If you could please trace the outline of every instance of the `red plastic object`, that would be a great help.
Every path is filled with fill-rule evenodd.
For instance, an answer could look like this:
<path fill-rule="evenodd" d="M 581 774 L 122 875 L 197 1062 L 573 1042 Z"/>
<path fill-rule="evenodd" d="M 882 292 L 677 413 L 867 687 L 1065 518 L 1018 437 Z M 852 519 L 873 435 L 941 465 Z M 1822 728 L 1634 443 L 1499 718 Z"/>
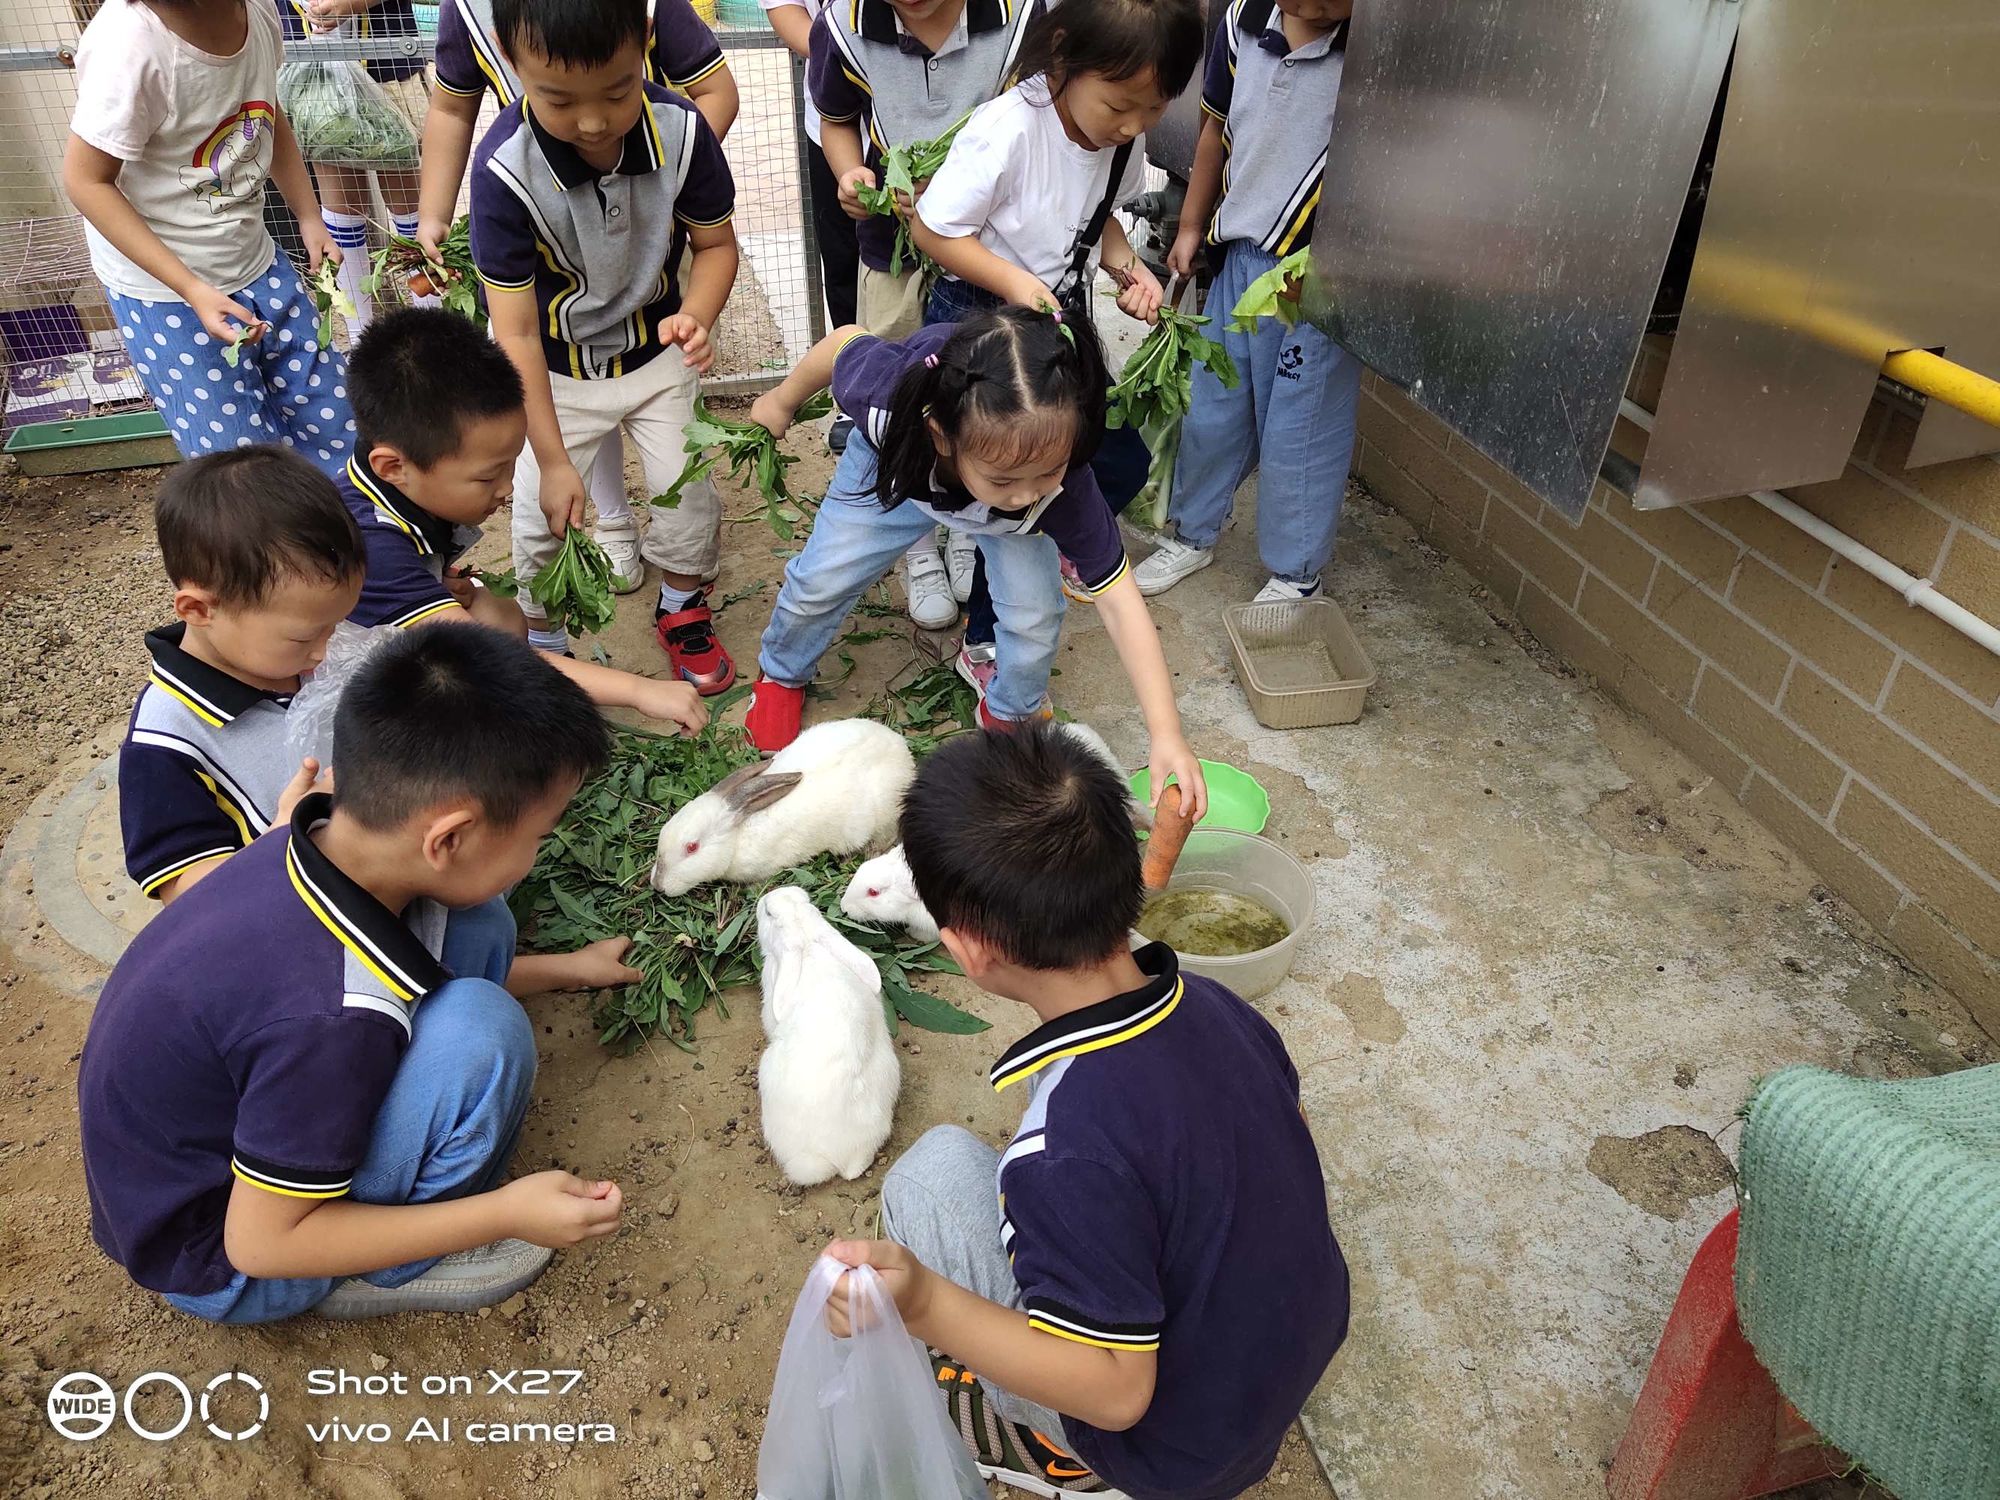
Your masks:
<path fill-rule="evenodd" d="M 1741 1332 L 1733 1294 L 1740 1216 L 1734 1209 L 1704 1240 L 1687 1273 L 1607 1480 L 1612 1500 L 1750 1500 L 1848 1470 L 1848 1459 L 1821 1439 L 1783 1396 Z"/>

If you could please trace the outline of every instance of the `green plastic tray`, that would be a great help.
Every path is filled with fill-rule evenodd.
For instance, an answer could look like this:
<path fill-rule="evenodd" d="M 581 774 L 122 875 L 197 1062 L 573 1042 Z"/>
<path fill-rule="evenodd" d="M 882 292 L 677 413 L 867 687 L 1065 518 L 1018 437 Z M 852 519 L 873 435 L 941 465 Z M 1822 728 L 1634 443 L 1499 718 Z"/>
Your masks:
<path fill-rule="evenodd" d="M 1251 834 L 1261 833 L 1268 820 L 1270 809 L 1268 794 L 1252 776 L 1232 766 L 1203 759 L 1200 763 L 1208 792 L 1209 807 L 1198 826 L 1225 829 Z M 1129 785 L 1134 796 L 1144 802 L 1151 802 L 1151 771 L 1143 768 L 1130 776 Z"/>
<path fill-rule="evenodd" d="M 16 458 L 23 473 L 39 477 L 164 464 L 176 462 L 180 455 L 160 415 L 154 410 L 72 420 L 29 424 L 16 429 L 5 443 L 5 452 Z"/>

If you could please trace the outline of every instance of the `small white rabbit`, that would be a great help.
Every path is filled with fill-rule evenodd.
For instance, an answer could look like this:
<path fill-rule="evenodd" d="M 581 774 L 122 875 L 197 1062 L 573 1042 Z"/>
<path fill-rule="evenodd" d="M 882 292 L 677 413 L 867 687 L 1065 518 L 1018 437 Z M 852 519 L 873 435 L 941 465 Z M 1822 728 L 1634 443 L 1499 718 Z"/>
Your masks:
<path fill-rule="evenodd" d="M 757 903 L 758 941 L 764 952 L 762 1018 L 769 1040 L 758 1068 L 763 1137 L 783 1174 L 796 1185 L 813 1186 L 837 1175 L 850 1181 L 866 1172 L 890 1134 L 900 1082 L 899 1063 L 885 1023 L 879 972 L 872 960 L 835 931 L 801 888 L 783 887 L 769 892 Z"/>
<path fill-rule="evenodd" d="M 842 912 L 856 920 L 880 925 L 899 926 L 921 942 L 936 942 L 940 929 L 919 897 L 901 844 L 887 852 L 860 865 L 842 897 Z"/>
<path fill-rule="evenodd" d="M 859 718 L 814 725 L 769 762 L 741 768 L 677 811 L 662 830 L 650 883 L 666 895 L 678 895 L 713 879 L 749 882 L 765 879 L 822 853 L 852 853 L 892 841 L 903 797 L 915 775 L 914 759 L 903 737 L 883 724 Z"/>

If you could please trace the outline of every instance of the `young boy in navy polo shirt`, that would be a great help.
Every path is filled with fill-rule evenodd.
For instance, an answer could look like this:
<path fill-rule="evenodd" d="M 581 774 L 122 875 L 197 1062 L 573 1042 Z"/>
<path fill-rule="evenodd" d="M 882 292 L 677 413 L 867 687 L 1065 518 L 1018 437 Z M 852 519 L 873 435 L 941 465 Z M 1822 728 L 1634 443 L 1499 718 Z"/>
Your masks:
<path fill-rule="evenodd" d="M 128 871 L 145 893 L 166 903 L 183 893 L 228 857 L 289 815 L 321 769 L 291 758 L 284 717 L 302 678 L 323 659 L 328 639 L 361 593 L 364 557 L 361 538 L 331 481 L 292 450 L 273 445 L 241 448 L 186 461 L 168 472 L 156 500 L 158 542 L 173 588 L 174 623 L 146 634 L 152 672 L 136 704 L 119 757 L 119 812 Z"/>
<path fill-rule="evenodd" d="M 524 586 L 555 557 L 563 532 L 586 521 L 585 473 L 614 428 L 638 447 L 651 490 L 667 490 L 685 464 L 684 433 L 702 375 L 715 359 L 710 334 L 737 274 L 733 182 L 717 138 L 691 104 L 645 78 L 648 26 L 645 0 L 494 0 L 494 34 L 521 84 L 521 97 L 502 112 L 474 154 L 470 237 L 494 336 L 518 367 L 525 388 L 528 444 L 516 471 L 513 531 L 516 574 Z M 676 509 L 653 509 L 641 553 L 663 571 L 655 631 L 676 675 L 712 696 L 734 683 L 734 665 L 716 638 L 704 588 L 720 566 L 720 499 L 706 480 L 685 490 Z M 523 602 L 533 645 L 559 653 L 568 643 L 528 599 Z M 687 286 L 676 281 L 684 247 L 692 250 Z"/>
<path fill-rule="evenodd" d="M 359 527 L 367 558 L 365 582 L 350 617 L 357 625 L 409 627 L 441 622 L 476 622 L 524 637 L 529 627 L 519 603 L 488 591 L 457 567 L 458 560 L 480 537 L 479 525 L 509 501 L 527 427 L 522 381 L 507 355 L 467 319 L 438 309 L 408 308 L 377 319 L 350 350 L 348 384 L 357 423 L 356 455 L 339 481 L 339 490 Z M 550 656 L 551 663 L 602 707 L 627 707 L 698 733 L 709 717 L 695 686 L 684 681 L 651 678 L 568 656 Z"/>
<path fill-rule="evenodd" d="M 609 733 L 585 695 L 520 642 L 488 630 L 413 631 L 368 660 L 345 691 L 336 716 L 337 791 L 304 796 L 288 821 L 233 857 L 140 932 L 103 987 L 83 1049 L 77 1092 L 94 1240 L 138 1282 L 189 1314 L 224 1323 L 266 1322 L 314 1309 L 329 1317 L 484 1307 L 533 1281 L 556 1249 L 616 1232 L 622 1204 L 617 1185 L 550 1171 L 504 1181 L 537 1065 L 532 1026 L 503 980 L 518 992 L 623 982 L 622 939 L 560 959 L 514 960 L 514 927 L 493 899 L 523 877 L 578 786 L 609 759 Z M 446 930 L 447 910 L 477 909 L 498 917 Z"/>
<path fill-rule="evenodd" d="M 1275 1029 L 1216 982 L 1180 973 L 1172 949 L 1127 947 L 1143 898 L 1125 787 L 1084 748 L 1044 724 L 951 739 L 925 761 L 905 804 L 901 832 L 917 889 L 966 974 L 988 991 L 1027 1004 L 1041 1024 L 1003 1053 L 990 1072 L 997 1090 L 1027 1084 L 1027 1110 L 1010 1146 L 998 1154 L 958 1126 L 935 1127 L 893 1166 L 883 1186 L 882 1241 L 835 1242 L 831 1255 L 881 1272 L 911 1333 L 945 1355 L 938 1372 L 960 1432 L 974 1435 L 983 1472 L 1041 1495 L 1114 1488 L 1140 1500 L 1224 1500 L 1259 1482 L 1348 1327 L 1348 1274 L 1328 1222 L 1321 1166 L 1300 1110 L 1297 1074 Z M 836 1333 L 847 1331 L 844 1289 L 829 1306 Z"/>

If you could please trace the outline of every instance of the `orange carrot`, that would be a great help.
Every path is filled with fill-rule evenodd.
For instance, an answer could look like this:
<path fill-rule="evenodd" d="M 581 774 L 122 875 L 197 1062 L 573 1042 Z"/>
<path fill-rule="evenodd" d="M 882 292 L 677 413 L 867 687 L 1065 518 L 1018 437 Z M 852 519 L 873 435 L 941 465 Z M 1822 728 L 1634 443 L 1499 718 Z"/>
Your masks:
<path fill-rule="evenodd" d="M 428 297 L 437 295 L 439 290 L 424 271 L 419 270 L 409 275 L 409 289 L 415 297 Z"/>
<path fill-rule="evenodd" d="M 1142 886 L 1149 891 L 1164 891 L 1167 887 L 1174 868 L 1194 825 L 1191 806 L 1183 797 L 1178 784 L 1171 784 L 1165 788 L 1155 812 L 1154 825 L 1142 856 Z"/>

